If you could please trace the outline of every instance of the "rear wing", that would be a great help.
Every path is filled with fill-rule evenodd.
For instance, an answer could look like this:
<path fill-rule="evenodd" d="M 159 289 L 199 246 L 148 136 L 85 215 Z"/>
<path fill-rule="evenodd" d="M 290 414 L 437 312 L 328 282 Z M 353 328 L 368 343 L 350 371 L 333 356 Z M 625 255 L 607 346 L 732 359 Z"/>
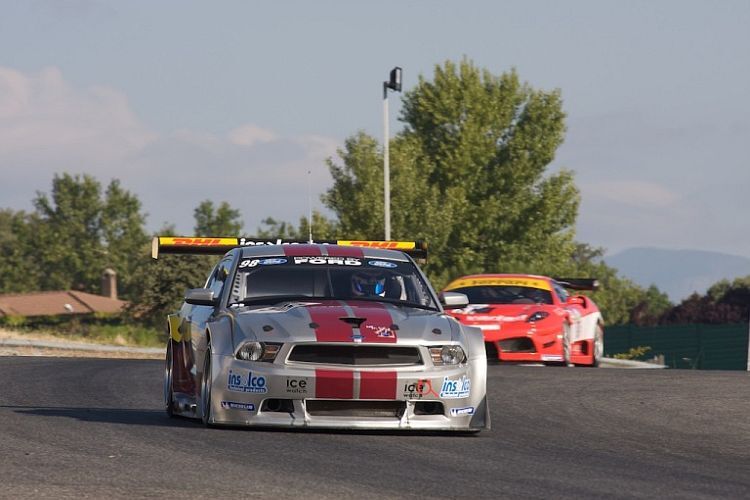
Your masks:
<path fill-rule="evenodd" d="M 573 290 L 579 290 L 583 291 L 587 290 L 594 291 L 600 289 L 600 284 L 597 279 L 589 278 L 553 278 L 556 282 L 565 288 Z"/>
<path fill-rule="evenodd" d="M 323 240 L 313 241 L 281 239 L 283 238 L 269 239 L 238 237 L 191 237 L 157 236 L 152 239 L 152 258 L 157 260 L 160 254 L 222 255 L 232 249 L 240 247 L 264 245 L 309 244 L 325 244 L 385 249 L 402 251 L 418 259 L 425 259 L 427 255 L 427 246 L 425 242 L 419 241 L 382 241 L 360 240 Z"/>

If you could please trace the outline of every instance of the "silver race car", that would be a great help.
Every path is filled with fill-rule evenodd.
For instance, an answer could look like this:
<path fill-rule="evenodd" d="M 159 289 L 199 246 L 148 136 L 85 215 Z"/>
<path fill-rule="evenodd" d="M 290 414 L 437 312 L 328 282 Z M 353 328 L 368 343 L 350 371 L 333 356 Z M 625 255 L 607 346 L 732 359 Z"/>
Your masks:
<path fill-rule="evenodd" d="M 242 238 L 191 238 L 159 237 L 154 240 L 153 253 L 223 254 L 202 288 L 188 290 L 181 311 L 168 317 L 169 339 L 167 347 L 164 388 L 167 413 L 200 419 L 207 425 L 236 425 L 355 429 L 423 430 L 477 432 L 491 425 L 486 396 L 487 361 L 482 331 L 463 325 L 444 313 L 444 307 L 462 307 L 469 303 L 465 295 L 447 292 L 438 297 L 410 255 L 424 256 L 424 248 L 417 242 L 330 241 L 317 244 L 273 242 Z"/>

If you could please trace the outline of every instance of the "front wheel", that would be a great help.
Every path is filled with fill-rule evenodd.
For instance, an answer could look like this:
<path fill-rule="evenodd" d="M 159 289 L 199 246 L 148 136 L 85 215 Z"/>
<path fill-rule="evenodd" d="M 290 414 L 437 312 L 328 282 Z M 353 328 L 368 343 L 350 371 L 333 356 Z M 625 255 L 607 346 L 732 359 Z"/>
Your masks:
<path fill-rule="evenodd" d="M 173 382 L 173 365 L 172 342 L 171 338 L 170 338 L 167 345 L 165 362 L 164 385 L 164 399 L 165 411 L 169 417 L 174 417 L 174 405 Z"/>
<path fill-rule="evenodd" d="M 203 424 L 208 427 L 211 425 L 211 397 L 212 375 L 211 348 L 210 342 L 205 353 L 203 374 L 201 381 L 201 416 Z"/>
<path fill-rule="evenodd" d="M 593 342 L 593 357 L 591 366 L 596 367 L 600 366 L 601 360 L 603 357 L 603 351 L 604 347 L 603 340 L 603 329 L 601 325 L 597 325 L 595 329 L 595 334 Z"/>

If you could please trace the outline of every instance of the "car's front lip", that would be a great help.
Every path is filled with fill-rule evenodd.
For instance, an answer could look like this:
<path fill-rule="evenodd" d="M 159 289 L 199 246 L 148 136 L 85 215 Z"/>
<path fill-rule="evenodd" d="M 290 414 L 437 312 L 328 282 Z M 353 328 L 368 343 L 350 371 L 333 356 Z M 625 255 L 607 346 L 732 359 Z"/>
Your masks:
<path fill-rule="evenodd" d="M 213 423 L 231 425 L 373 429 L 471 430 L 473 417 L 485 396 L 485 372 L 475 374 L 470 363 L 449 367 L 414 366 L 393 368 L 357 368 L 328 365 L 304 366 L 241 361 L 229 356 L 214 355 L 213 360 L 215 369 L 212 384 L 212 411 Z M 309 400 L 370 401 L 403 401 L 404 412 L 400 417 L 336 416 L 311 415 L 306 406 Z M 444 409 L 443 414 L 425 415 L 414 414 L 418 402 L 441 401 Z M 264 402 L 269 399 L 288 400 L 293 407 L 293 412 L 264 411 Z M 455 390 L 442 390 L 445 381 L 459 383 Z M 461 381 L 470 380 L 468 387 L 461 387 Z"/>

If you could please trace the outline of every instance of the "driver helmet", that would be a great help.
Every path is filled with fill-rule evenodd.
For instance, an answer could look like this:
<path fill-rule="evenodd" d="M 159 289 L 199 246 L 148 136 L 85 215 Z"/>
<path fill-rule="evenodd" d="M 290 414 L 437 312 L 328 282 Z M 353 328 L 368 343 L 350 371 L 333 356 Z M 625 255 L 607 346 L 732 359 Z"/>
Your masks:
<path fill-rule="evenodd" d="M 369 271 L 371 272 L 358 271 L 353 274 L 351 280 L 351 291 L 354 296 L 379 296 L 383 297 L 385 294 L 386 277 L 380 272 Z"/>

